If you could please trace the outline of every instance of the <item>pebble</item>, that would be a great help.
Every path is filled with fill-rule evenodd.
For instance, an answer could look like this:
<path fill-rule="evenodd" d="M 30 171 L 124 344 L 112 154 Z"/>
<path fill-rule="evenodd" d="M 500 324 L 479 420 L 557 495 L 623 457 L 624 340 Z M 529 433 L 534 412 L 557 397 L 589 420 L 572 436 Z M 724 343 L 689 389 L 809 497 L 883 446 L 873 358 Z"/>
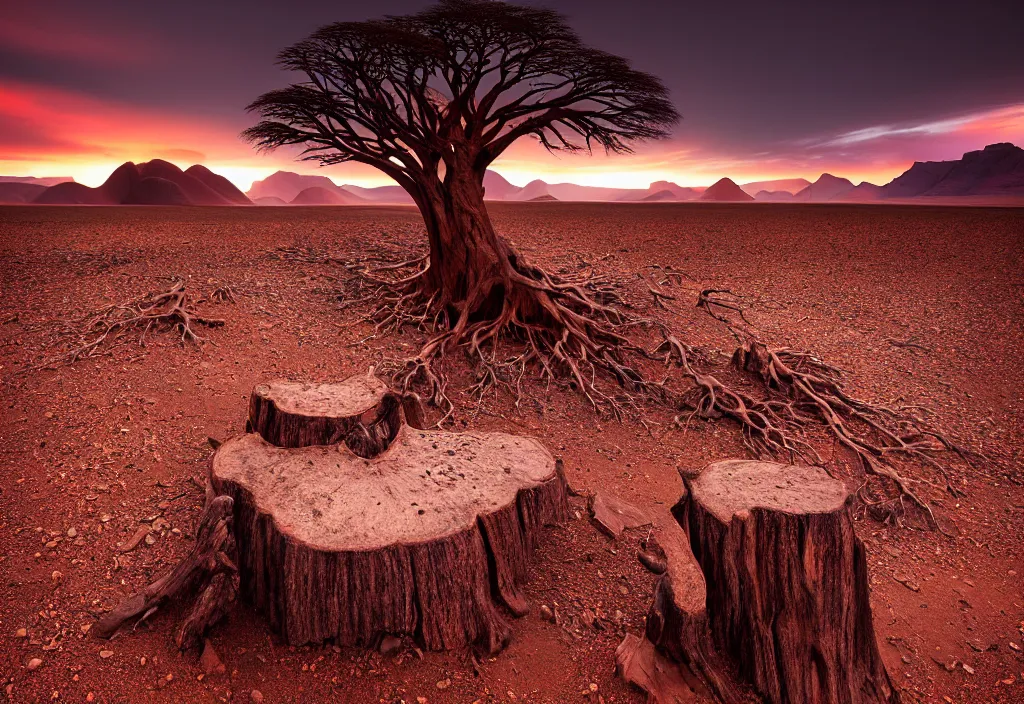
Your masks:
<path fill-rule="evenodd" d="M 17 638 L 23 638 L 27 637 L 28 633 L 26 628 L 19 628 L 16 632 L 16 634 L 15 634 Z"/>
<path fill-rule="evenodd" d="M 451 679 L 446 679 L 436 682 L 436 686 L 438 690 L 443 690 L 448 688 L 451 684 Z"/>
<path fill-rule="evenodd" d="M 542 605 L 540 608 L 540 617 L 545 621 L 553 621 L 554 618 L 553 613 L 550 607 L 546 605 Z"/>
<path fill-rule="evenodd" d="M 63 575 L 60 571 L 56 570 L 52 572 L 51 577 L 52 581 L 57 582 L 62 579 Z"/>
<path fill-rule="evenodd" d="M 99 652 L 99 656 L 104 659 L 110 658 L 110 657 L 114 655 L 114 652 L 110 650 L 102 650 L 100 651 Z"/>
<path fill-rule="evenodd" d="M 68 538 L 73 538 L 77 537 L 78 533 L 76 529 L 77 528 L 72 527 L 68 529 L 67 534 Z"/>
<path fill-rule="evenodd" d="M 379 652 L 386 655 L 400 648 L 402 643 L 401 639 L 391 635 L 387 635 L 382 640 L 379 648 Z"/>
<path fill-rule="evenodd" d="M 27 666 L 28 670 L 32 671 L 40 667 L 43 663 L 42 659 L 38 658 L 33 658 L 28 661 Z"/>
<path fill-rule="evenodd" d="M 256 704 L 261 704 L 264 700 L 263 694 L 258 690 L 254 689 L 250 691 L 250 700 Z"/>

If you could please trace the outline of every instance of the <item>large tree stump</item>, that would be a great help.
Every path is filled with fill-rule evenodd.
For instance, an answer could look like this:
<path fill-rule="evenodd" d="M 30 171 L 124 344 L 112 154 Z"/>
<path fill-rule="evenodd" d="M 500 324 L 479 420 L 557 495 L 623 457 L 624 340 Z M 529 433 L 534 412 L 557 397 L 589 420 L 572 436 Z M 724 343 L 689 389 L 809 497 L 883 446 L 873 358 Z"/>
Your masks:
<path fill-rule="evenodd" d="M 211 461 L 211 480 L 217 492 L 234 498 L 241 592 L 291 645 L 330 640 L 343 645 L 365 645 L 381 634 L 412 635 L 427 649 L 446 649 L 470 645 L 487 652 L 499 651 L 509 640 L 510 628 L 502 609 L 519 616 L 529 609 L 520 588 L 543 525 L 563 520 L 568 512 L 565 483 L 554 459 L 537 440 L 498 433 L 458 433 L 418 430 L 402 424 L 388 450 L 371 459 L 357 457 L 344 445 L 277 448 L 260 434 L 250 434 L 224 442 Z"/>
<path fill-rule="evenodd" d="M 695 478 L 686 479 L 687 493 L 672 511 L 685 532 L 706 584 L 706 625 L 694 596 L 701 591 L 695 572 L 672 565 L 658 588 L 648 637 L 679 660 L 690 664 L 722 699 L 731 699 L 727 685 L 734 669 L 741 681 L 749 682 L 764 699 L 773 703 L 860 702 L 895 702 L 899 700 L 882 663 L 873 631 L 865 548 L 854 532 L 849 491 L 821 468 L 737 460 L 712 464 Z"/>

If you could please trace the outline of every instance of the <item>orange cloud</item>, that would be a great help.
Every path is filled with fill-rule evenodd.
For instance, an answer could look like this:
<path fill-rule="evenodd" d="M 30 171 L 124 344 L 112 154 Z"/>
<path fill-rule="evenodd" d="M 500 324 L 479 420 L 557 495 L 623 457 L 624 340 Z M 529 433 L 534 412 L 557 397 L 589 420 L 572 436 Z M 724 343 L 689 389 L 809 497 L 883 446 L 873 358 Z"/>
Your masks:
<path fill-rule="evenodd" d="M 892 125 L 880 125 L 781 145 L 748 154 L 723 146 L 707 146 L 681 128 L 681 136 L 667 142 L 638 145 L 633 155 L 550 155 L 537 143 L 522 139 L 503 155 L 494 168 L 520 186 L 535 178 L 592 185 L 645 188 L 655 180 L 671 180 L 683 185 L 706 185 L 726 175 L 739 182 L 792 177 L 814 178 L 826 171 L 858 181 L 887 182 L 908 168 L 913 161 L 957 158 L 963 153 L 996 141 L 1024 142 L 1024 103 L 931 121 Z M 382 185 L 390 181 L 371 167 L 348 164 L 320 170 L 313 163 L 294 161 L 294 151 L 259 155 L 237 137 L 251 119 L 240 112 L 237 120 L 207 119 L 186 112 L 172 113 L 102 100 L 76 92 L 0 80 L 0 175 L 70 176 L 89 185 L 99 185 L 120 162 L 164 158 L 183 167 L 201 162 L 246 190 L 253 181 L 279 169 L 329 175 L 341 184 Z"/>

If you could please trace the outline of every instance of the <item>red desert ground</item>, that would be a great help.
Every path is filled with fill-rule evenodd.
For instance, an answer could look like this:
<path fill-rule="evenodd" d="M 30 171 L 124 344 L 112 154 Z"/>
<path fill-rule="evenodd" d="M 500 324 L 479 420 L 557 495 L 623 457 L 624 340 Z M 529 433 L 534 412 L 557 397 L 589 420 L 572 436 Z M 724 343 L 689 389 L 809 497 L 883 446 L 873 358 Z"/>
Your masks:
<path fill-rule="evenodd" d="M 847 179 L 824 172 L 815 182 L 800 178 L 737 184 L 725 177 L 708 187 L 682 187 L 667 181 L 656 181 L 646 189 L 607 188 L 535 180 L 519 188 L 494 171 L 488 171 L 484 181 L 488 201 L 656 202 L 714 201 L 718 202 L 849 203 L 917 203 L 979 205 L 1024 205 L 1024 149 L 1009 143 L 996 143 L 964 154 L 960 160 L 916 163 L 888 184 L 854 183 Z M 92 189 L 67 178 L 0 177 L 0 204 L 91 205 L 358 205 L 412 203 L 406 193 L 398 186 L 367 188 L 351 185 L 337 185 L 329 177 L 281 171 L 255 183 L 245 194 L 227 179 L 198 164 L 183 170 L 166 161 L 156 159 L 140 164 L 129 162 L 117 168 L 101 186 Z"/>

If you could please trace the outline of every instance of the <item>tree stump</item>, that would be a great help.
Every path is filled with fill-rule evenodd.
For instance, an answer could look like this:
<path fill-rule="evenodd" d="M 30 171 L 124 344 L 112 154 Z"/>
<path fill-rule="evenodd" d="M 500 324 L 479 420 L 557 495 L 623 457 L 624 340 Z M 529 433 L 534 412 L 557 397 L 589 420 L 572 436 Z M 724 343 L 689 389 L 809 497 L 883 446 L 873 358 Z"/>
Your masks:
<path fill-rule="evenodd" d="M 731 700 L 728 684 L 733 670 L 766 700 L 777 704 L 829 702 L 859 703 L 899 701 L 882 663 L 873 631 L 865 548 L 854 532 L 849 491 L 820 468 L 753 461 L 733 460 L 712 464 L 695 478 L 686 479 L 687 492 L 672 511 L 687 537 L 704 580 L 684 565 L 672 564 L 658 587 L 647 636 L 681 662 L 690 663 L 721 699 Z M 706 623 L 698 604 L 702 580 L 706 585 Z"/>
<path fill-rule="evenodd" d="M 272 626 L 292 645 L 333 639 L 338 645 L 366 645 L 381 634 L 412 635 L 427 649 L 441 650 L 471 645 L 490 654 L 503 648 L 511 634 L 503 609 L 520 616 L 529 610 L 520 588 L 543 525 L 563 520 L 568 512 L 565 481 L 553 457 L 537 440 L 498 433 L 460 433 L 420 430 L 401 424 L 389 447 L 375 458 L 359 458 L 344 445 L 274 446 L 261 432 L 227 440 L 211 461 L 211 479 L 216 492 L 234 499 L 241 594 L 267 616 Z M 315 403 L 292 396 L 287 403 L 274 385 L 252 402 L 257 421 L 272 415 L 304 420 L 254 424 L 254 428 L 277 427 L 276 438 L 312 440 L 315 434 L 296 428 L 327 428 L 344 416 L 337 413 L 319 425 L 314 414 L 332 406 L 314 394 Z M 380 401 L 370 390 L 346 411 L 367 413 Z M 321 430 L 319 440 L 334 431 Z"/>

